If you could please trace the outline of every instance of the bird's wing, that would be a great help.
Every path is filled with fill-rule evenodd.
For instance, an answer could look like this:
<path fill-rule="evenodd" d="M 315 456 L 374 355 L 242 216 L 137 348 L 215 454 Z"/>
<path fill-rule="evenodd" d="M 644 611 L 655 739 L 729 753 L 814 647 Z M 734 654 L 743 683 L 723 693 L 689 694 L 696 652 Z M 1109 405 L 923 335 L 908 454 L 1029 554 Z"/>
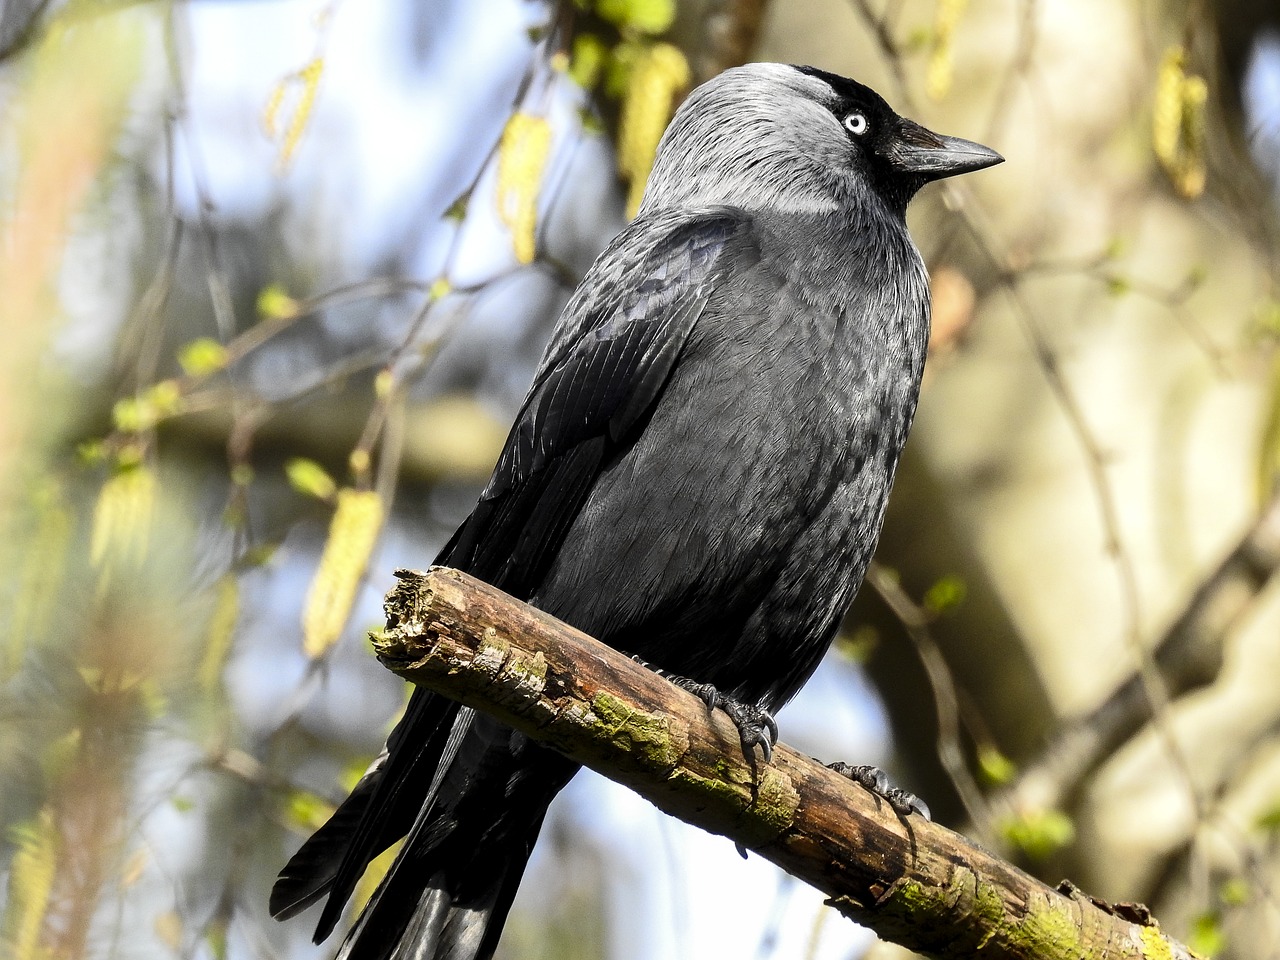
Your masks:
<path fill-rule="evenodd" d="M 598 260 L 568 304 L 477 507 L 439 557 L 439 562 L 462 569 L 518 597 L 527 598 L 540 582 L 600 472 L 633 441 L 661 393 L 675 363 L 728 265 L 754 261 L 754 248 L 748 215 L 733 208 L 717 207 L 694 216 L 658 215 L 633 222 Z"/>
<path fill-rule="evenodd" d="M 619 235 L 588 273 L 561 316 L 550 345 L 478 505 L 436 560 L 463 570 L 525 599 L 537 586 L 601 471 L 637 436 L 727 265 L 752 262 L 754 246 L 747 214 L 719 206 L 693 215 L 657 214 L 638 219 Z M 320 940 L 331 930 L 366 863 L 429 814 L 422 806 L 434 795 L 458 748 L 458 704 L 418 689 L 385 750 L 331 820 L 302 847 L 281 873 L 270 902 L 273 915 L 285 918 L 330 893 L 316 936 Z"/>

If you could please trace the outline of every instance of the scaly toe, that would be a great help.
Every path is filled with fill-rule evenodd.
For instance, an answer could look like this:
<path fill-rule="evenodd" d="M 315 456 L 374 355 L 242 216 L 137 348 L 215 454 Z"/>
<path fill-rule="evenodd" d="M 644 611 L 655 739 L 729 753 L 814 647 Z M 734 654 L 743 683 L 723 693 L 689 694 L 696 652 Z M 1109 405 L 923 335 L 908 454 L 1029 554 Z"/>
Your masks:
<path fill-rule="evenodd" d="M 749 760 L 752 756 L 754 747 L 759 746 L 765 762 L 769 762 L 779 737 L 779 728 L 771 713 L 762 707 L 737 701 L 720 693 L 714 685 L 695 681 L 658 669 L 658 673 L 677 686 L 693 694 L 703 701 L 710 711 L 718 707 L 726 712 L 738 730 L 743 751 Z"/>
<path fill-rule="evenodd" d="M 763 708 L 727 698 L 722 696 L 717 703 L 731 718 L 738 730 L 744 753 L 750 756 L 754 747 L 759 746 L 766 764 L 771 761 L 774 746 L 778 738 L 778 730 L 776 722 L 770 713 Z"/>
<path fill-rule="evenodd" d="M 716 688 L 712 684 L 701 683 L 679 676 L 658 671 L 663 676 L 677 686 L 700 698 L 709 710 L 713 710 L 721 698 Z"/>
<path fill-rule="evenodd" d="M 914 795 L 893 785 L 883 770 L 872 765 L 851 765 L 841 762 L 827 765 L 830 769 L 862 786 L 870 792 L 887 801 L 895 812 L 904 817 L 913 814 L 918 814 L 927 820 L 931 819 L 929 808 L 923 801 Z"/>

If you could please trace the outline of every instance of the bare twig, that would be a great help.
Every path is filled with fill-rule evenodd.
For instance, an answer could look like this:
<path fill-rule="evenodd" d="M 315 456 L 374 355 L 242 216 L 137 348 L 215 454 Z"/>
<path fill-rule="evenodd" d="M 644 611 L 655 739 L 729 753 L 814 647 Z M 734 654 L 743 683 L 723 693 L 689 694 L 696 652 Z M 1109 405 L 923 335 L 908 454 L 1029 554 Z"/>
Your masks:
<path fill-rule="evenodd" d="M 893 12 L 887 8 L 883 14 L 875 11 L 868 0 L 851 0 L 852 7 L 861 17 L 875 39 L 884 63 L 891 73 L 898 91 L 898 99 L 908 113 L 914 114 L 918 113 L 918 105 L 909 85 L 904 64 L 905 56 L 901 46 L 893 34 Z"/>
<path fill-rule="evenodd" d="M 867 584 L 878 594 L 901 624 L 915 646 L 929 681 L 938 716 L 937 756 L 958 794 L 971 822 L 979 832 L 982 842 L 994 846 L 995 839 L 990 830 L 991 817 L 989 807 L 965 761 L 961 738 L 960 710 L 954 679 L 930 630 L 928 615 L 906 592 L 897 580 L 874 562 L 867 571 Z"/>

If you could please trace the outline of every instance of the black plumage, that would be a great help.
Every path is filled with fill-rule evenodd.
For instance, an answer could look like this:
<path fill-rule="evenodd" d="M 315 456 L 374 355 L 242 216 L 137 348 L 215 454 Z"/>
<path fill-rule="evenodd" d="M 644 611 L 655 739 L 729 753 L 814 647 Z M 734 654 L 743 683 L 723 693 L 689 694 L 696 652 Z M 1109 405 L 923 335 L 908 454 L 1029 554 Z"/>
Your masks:
<path fill-rule="evenodd" d="M 438 557 L 668 672 L 713 685 L 753 717 L 786 703 L 817 666 L 857 589 L 875 546 L 896 464 L 914 412 L 928 338 L 928 277 L 904 224 L 905 205 L 923 182 L 999 162 L 986 147 L 936 135 L 896 115 L 872 90 L 811 68 L 757 64 L 728 72 L 693 92 L 664 137 L 640 214 L 605 250 L 568 303 L 480 502 Z M 418 689 L 384 751 L 337 813 L 287 864 L 271 896 L 271 911 L 283 919 L 328 894 L 316 939 L 329 935 L 367 862 L 402 836 L 406 845 L 343 946 L 343 957 L 487 958 L 491 955 L 547 807 L 577 765 L 468 708 Z M 743 723 L 744 747 L 763 740 L 759 728 Z"/>

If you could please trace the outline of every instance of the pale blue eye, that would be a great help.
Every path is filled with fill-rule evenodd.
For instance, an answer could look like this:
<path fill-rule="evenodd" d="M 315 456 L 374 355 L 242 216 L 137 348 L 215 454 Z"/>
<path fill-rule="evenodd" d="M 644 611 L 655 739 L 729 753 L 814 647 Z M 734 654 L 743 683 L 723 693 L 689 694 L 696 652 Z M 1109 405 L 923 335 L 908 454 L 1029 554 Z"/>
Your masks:
<path fill-rule="evenodd" d="M 867 131 L 869 124 L 866 118 L 862 113 L 855 112 L 846 116 L 844 120 L 844 127 L 851 133 L 857 135 L 862 135 Z"/>

